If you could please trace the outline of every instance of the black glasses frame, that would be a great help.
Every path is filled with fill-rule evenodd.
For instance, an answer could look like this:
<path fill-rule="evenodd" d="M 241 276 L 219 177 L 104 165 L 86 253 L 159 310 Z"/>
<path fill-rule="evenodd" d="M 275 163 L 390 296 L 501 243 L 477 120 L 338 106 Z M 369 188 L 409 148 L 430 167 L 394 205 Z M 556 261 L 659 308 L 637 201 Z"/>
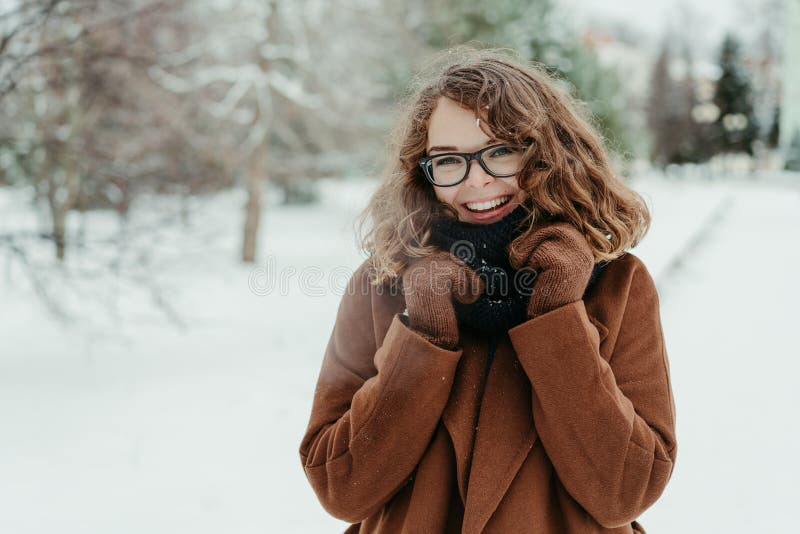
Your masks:
<path fill-rule="evenodd" d="M 422 169 L 426 177 L 431 184 L 438 187 L 451 187 L 459 184 L 465 180 L 470 173 L 472 160 L 477 160 L 480 165 L 489 175 L 499 178 L 504 178 L 514 176 L 517 172 L 510 174 L 498 174 L 491 171 L 483 160 L 482 156 L 484 152 L 502 147 L 525 149 L 530 145 L 518 145 L 503 143 L 486 147 L 475 152 L 470 153 L 458 152 L 446 152 L 424 157 L 419 160 L 419 165 Z M 453 156 L 456 155 L 466 158 L 467 163 L 464 175 L 461 179 L 451 184 L 439 184 L 434 181 L 432 171 L 432 165 L 433 159 L 445 156 Z"/>

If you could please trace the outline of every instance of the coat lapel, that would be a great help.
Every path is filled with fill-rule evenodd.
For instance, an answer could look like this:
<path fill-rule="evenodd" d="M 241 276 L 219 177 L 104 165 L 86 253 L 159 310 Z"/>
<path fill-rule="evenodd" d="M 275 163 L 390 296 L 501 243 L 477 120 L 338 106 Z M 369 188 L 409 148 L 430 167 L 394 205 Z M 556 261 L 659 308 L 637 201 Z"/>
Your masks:
<path fill-rule="evenodd" d="M 453 443 L 456 460 L 458 486 L 462 501 L 466 503 L 467 474 L 472 453 L 480 399 L 481 388 L 484 378 L 485 367 L 488 359 L 488 348 L 486 343 L 472 338 L 461 340 L 465 351 L 459 362 L 449 400 L 443 411 L 442 419 Z"/>
<path fill-rule="evenodd" d="M 468 534 L 478 534 L 484 529 L 534 445 L 538 437 L 532 413 L 531 384 L 515 353 L 507 335 L 500 338 L 487 381 L 485 391 L 481 404 L 468 480 L 468 487 L 462 531 Z M 590 320 L 598 328 L 601 344 L 608 334 L 608 328 L 591 315 Z M 486 354 L 481 358 L 473 358 L 485 366 Z"/>
<path fill-rule="evenodd" d="M 466 533 L 478 533 L 482 531 L 506 492 L 537 438 L 531 410 L 531 386 L 506 336 L 500 339 L 490 371 L 480 412 L 469 478 L 464 520 L 462 530 Z"/>

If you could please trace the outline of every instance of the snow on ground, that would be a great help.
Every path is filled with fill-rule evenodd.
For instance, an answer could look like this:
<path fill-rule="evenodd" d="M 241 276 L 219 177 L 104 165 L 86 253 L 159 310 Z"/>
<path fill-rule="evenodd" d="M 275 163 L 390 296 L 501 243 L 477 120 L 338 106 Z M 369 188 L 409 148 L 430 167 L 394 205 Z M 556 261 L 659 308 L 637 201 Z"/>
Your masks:
<path fill-rule="evenodd" d="M 297 450 L 308 419 L 315 382 L 344 284 L 362 259 L 355 245 L 352 222 L 372 188 L 361 181 L 324 182 L 322 202 L 313 206 L 270 206 L 265 212 L 256 267 L 236 263 L 244 197 L 237 191 L 189 201 L 185 223 L 174 199 L 149 199 L 134 207 L 126 250 L 115 249 L 116 218 L 98 212 L 70 220 L 71 229 L 82 228 L 92 254 L 69 256 L 65 268 L 50 267 L 51 248 L 42 244 L 25 247 L 44 287 L 71 322 L 57 321 L 35 292 L 17 257 L 0 250 L 0 443 L 0 531 L 17 533 L 264 532 L 341 532 L 347 524 L 326 515 L 305 479 Z M 749 182 L 691 184 L 650 178 L 634 183 L 653 209 L 652 231 L 633 252 L 640 256 L 658 281 L 678 414 L 679 460 L 665 496 L 640 518 L 649 532 L 750 532 L 756 525 L 783 526 L 791 517 L 792 483 L 800 472 L 789 449 L 799 435 L 792 408 L 799 403 L 789 384 L 794 370 L 791 321 L 797 319 L 798 285 L 793 279 L 798 257 L 793 238 L 800 221 L 799 190 Z M 0 189 L 0 235 L 13 228 L 37 230 L 42 224 L 26 206 L 24 193 Z M 694 239 L 705 224 L 712 230 L 702 240 Z M 680 252 L 691 252 L 683 263 L 673 261 Z M 115 262 L 115 275 L 104 266 Z"/>
<path fill-rule="evenodd" d="M 795 448 L 800 437 L 800 419 L 795 412 L 800 404 L 797 377 L 800 370 L 797 329 L 800 288 L 797 278 L 800 259 L 797 236 L 800 224 L 800 175 L 794 188 L 765 189 L 762 184 L 738 183 L 731 204 L 711 233 L 662 287 L 662 313 L 677 410 L 678 459 L 673 477 L 661 500 L 642 516 L 645 527 L 657 533 L 688 532 L 781 532 L 795 521 L 800 463 Z"/>

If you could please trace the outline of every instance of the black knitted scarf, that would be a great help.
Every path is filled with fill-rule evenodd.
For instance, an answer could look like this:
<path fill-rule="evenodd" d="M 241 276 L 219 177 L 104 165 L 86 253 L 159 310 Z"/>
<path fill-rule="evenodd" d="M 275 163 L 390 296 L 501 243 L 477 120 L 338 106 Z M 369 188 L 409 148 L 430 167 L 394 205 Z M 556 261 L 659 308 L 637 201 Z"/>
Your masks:
<path fill-rule="evenodd" d="M 475 224 L 441 216 L 432 221 L 430 243 L 461 258 L 471 268 L 478 273 L 486 284 L 486 290 L 476 303 L 464 304 L 454 300 L 454 306 L 459 322 L 485 334 L 504 332 L 526 320 L 528 303 L 535 277 L 535 273 L 514 270 L 508 259 L 506 247 L 524 230 L 522 223 L 527 214 L 527 208 L 522 203 L 501 220 L 488 224 Z M 593 283 L 601 268 L 597 263 L 591 275 L 589 286 Z"/>

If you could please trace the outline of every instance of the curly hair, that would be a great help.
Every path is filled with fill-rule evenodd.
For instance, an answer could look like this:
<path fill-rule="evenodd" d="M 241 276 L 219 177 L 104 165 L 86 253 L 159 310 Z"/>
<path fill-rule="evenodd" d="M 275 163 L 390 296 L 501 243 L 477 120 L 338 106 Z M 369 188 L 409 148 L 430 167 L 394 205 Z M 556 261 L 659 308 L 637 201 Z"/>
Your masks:
<path fill-rule="evenodd" d="M 425 155 L 429 120 L 440 97 L 446 97 L 473 111 L 497 139 L 530 146 L 523 155 L 523 165 L 517 177 L 519 187 L 527 193 L 526 229 L 511 245 L 511 249 L 530 236 L 533 221 L 553 219 L 565 220 L 579 229 L 592 247 L 596 261 L 611 261 L 636 245 L 649 230 L 650 214 L 644 199 L 615 174 L 610 161 L 607 148 L 584 104 L 575 98 L 540 64 L 522 60 L 503 49 L 477 49 L 466 44 L 439 52 L 413 79 L 407 94 L 400 103 L 400 117 L 389 137 L 389 158 L 381 182 L 357 220 L 359 246 L 369 254 L 370 282 L 375 285 L 396 281 L 411 260 L 434 252 L 436 248 L 427 244 L 430 223 L 437 215 L 454 216 L 454 211 L 438 199 L 417 162 Z M 363 231 L 368 222 L 372 223 L 367 232 Z"/>

